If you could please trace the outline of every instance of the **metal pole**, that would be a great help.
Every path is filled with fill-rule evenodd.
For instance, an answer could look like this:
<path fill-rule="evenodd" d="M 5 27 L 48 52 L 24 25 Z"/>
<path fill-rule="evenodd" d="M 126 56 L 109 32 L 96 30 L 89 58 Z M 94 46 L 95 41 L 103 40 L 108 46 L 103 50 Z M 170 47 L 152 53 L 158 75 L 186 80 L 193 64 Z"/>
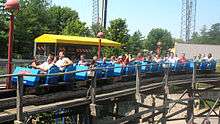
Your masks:
<path fill-rule="evenodd" d="M 16 101 L 17 115 L 17 120 L 13 123 L 18 124 L 23 124 L 24 119 L 23 110 L 23 75 L 19 75 L 18 77 L 17 86 L 17 96 Z"/>
<path fill-rule="evenodd" d="M 55 43 L 54 53 L 56 57 L 57 55 L 57 43 Z"/>
<path fill-rule="evenodd" d="M 98 53 L 98 59 L 102 58 L 101 57 L 101 38 L 99 38 Z"/>
<path fill-rule="evenodd" d="M 7 69 L 7 73 L 10 74 L 12 73 L 12 42 L 13 38 L 14 24 L 14 15 L 12 14 L 11 13 L 10 18 L 9 30 L 8 41 L 8 62 Z M 12 88 L 11 87 L 11 76 L 9 76 L 7 80 L 6 87 L 8 89 Z"/>
<path fill-rule="evenodd" d="M 105 0 L 105 4 L 104 7 L 105 5 L 104 10 L 104 17 L 103 22 L 104 20 L 103 24 L 104 23 L 103 27 L 104 25 L 104 29 L 106 29 L 107 17 L 107 12 L 108 0 Z"/>
<path fill-rule="evenodd" d="M 38 43 L 34 42 L 34 57 L 36 57 L 37 44 Z"/>

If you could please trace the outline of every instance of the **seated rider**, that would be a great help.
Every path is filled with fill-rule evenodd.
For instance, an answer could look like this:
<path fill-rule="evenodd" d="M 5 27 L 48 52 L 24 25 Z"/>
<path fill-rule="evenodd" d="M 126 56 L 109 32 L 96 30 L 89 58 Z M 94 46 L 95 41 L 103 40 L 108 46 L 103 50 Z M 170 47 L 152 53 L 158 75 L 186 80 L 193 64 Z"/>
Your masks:
<path fill-rule="evenodd" d="M 144 61 L 144 58 L 141 53 L 138 53 L 136 59 L 136 61 Z"/>
<path fill-rule="evenodd" d="M 187 60 L 185 56 L 185 53 L 182 53 L 180 56 L 178 61 L 181 63 L 186 63 Z"/>
<path fill-rule="evenodd" d="M 205 60 L 208 62 L 210 62 L 214 60 L 212 54 L 210 52 L 206 58 L 205 56 Z"/>
<path fill-rule="evenodd" d="M 110 61 L 112 64 L 116 63 L 117 61 L 115 56 L 111 56 Z"/>
<path fill-rule="evenodd" d="M 157 54 L 154 59 L 155 62 L 159 63 L 163 61 L 163 60 L 160 55 Z"/>
<path fill-rule="evenodd" d="M 85 61 L 85 55 L 81 55 L 80 58 L 80 62 L 79 60 L 78 65 L 82 65 L 87 66 L 88 64 L 89 63 Z"/>
<path fill-rule="evenodd" d="M 55 61 L 55 64 L 58 68 L 59 66 L 59 68 L 62 72 L 66 66 L 73 64 L 73 63 L 69 58 L 65 57 L 65 55 L 64 51 L 60 51 L 59 53 L 59 57 L 57 61 Z"/>
<path fill-rule="evenodd" d="M 173 51 L 172 53 L 171 51 L 170 56 L 167 60 L 169 63 L 173 64 L 177 62 L 177 58 L 175 57 Z"/>
<path fill-rule="evenodd" d="M 54 56 L 53 55 L 49 55 L 46 62 L 43 63 L 39 65 L 36 65 L 36 63 L 32 63 L 31 67 L 32 66 L 34 68 L 39 69 L 44 72 L 46 72 L 54 65 L 53 60 L 54 60 Z"/>

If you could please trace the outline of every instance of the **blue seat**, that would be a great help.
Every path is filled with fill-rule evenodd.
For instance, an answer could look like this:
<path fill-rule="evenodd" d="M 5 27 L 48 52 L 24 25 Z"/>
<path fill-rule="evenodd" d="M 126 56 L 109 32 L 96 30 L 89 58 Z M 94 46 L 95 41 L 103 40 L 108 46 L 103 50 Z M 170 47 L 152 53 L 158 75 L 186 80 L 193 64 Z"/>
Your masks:
<path fill-rule="evenodd" d="M 135 74 L 135 65 L 132 63 L 129 64 L 125 66 L 127 67 L 122 68 L 122 72 L 123 70 L 122 74 L 128 75 Z"/>
<path fill-rule="evenodd" d="M 23 82 L 25 86 L 28 86 L 33 87 L 37 85 L 38 85 L 40 78 L 41 77 L 35 76 L 24 76 L 23 78 Z M 27 68 L 21 67 L 16 67 L 13 73 L 14 74 L 39 74 L 40 72 L 40 70 L 36 69 Z M 13 76 L 12 79 L 13 86 L 14 85 L 18 84 L 17 83 L 18 76 L 17 78 L 17 76 Z"/>
<path fill-rule="evenodd" d="M 148 62 L 144 61 L 142 62 L 141 63 L 141 73 L 145 73 L 145 72 L 149 71 L 148 67 L 149 69 Z"/>
<path fill-rule="evenodd" d="M 60 76 L 56 75 L 57 76 L 46 76 L 45 83 L 47 85 L 51 84 L 55 84 L 59 83 Z M 53 74 L 61 72 L 60 71 L 59 67 L 58 67 L 55 65 L 54 65 L 48 70 L 47 74 Z"/>
<path fill-rule="evenodd" d="M 105 73 L 105 77 L 113 77 L 114 75 L 114 64 L 108 63 L 106 67 L 107 68 Z"/>
<path fill-rule="evenodd" d="M 157 63 L 151 63 L 150 66 L 150 73 L 157 73 L 158 72 L 158 68 L 159 64 Z"/>
<path fill-rule="evenodd" d="M 176 72 L 177 62 L 173 63 L 170 63 L 170 68 L 172 72 Z"/>
<path fill-rule="evenodd" d="M 216 61 L 212 60 L 214 61 L 207 62 L 207 66 L 206 70 L 215 71 L 216 69 Z"/>
<path fill-rule="evenodd" d="M 162 73 L 164 71 L 163 67 L 163 63 L 165 62 L 161 62 L 157 64 L 159 65 L 158 66 L 157 73 Z"/>
<path fill-rule="evenodd" d="M 187 71 L 187 62 L 183 63 L 177 62 L 174 70 L 175 70 L 176 73 L 178 73 L 182 72 Z"/>
<path fill-rule="evenodd" d="M 68 82 L 73 80 L 75 75 L 74 73 L 70 74 L 64 74 L 64 79 L 63 77 L 64 82 Z M 76 65 L 74 64 L 67 66 L 64 71 L 65 72 L 69 72 L 77 70 L 76 69 Z"/>
<path fill-rule="evenodd" d="M 114 64 L 114 75 L 115 77 L 123 75 L 122 74 L 122 70 L 123 72 L 122 65 L 120 64 Z"/>
<path fill-rule="evenodd" d="M 205 61 L 203 61 L 200 63 L 200 67 L 199 68 L 201 72 L 203 72 L 207 70 L 207 64 L 209 64 Z"/>
<path fill-rule="evenodd" d="M 193 72 L 194 66 L 194 62 L 193 61 L 189 61 L 187 64 L 187 68 L 188 72 Z M 195 68 L 196 68 L 196 67 L 195 66 Z"/>
<path fill-rule="evenodd" d="M 100 70 L 98 70 L 95 71 L 95 74 L 96 78 L 103 78 L 105 76 L 105 72 L 106 71 L 102 70 L 101 69 L 105 69 L 104 68 L 107 66 L 103 64 L 100 64 L 95 67 L 98 68 L 99 68 Z"/>
<path fill-rule="evenodd" d="M 86 80 L 88 78 L 87 73 L 87 71 L 83 72 L 79 72 L 75 73 L 75 79 L 78 80 Z M 76 71 L 87 70 L 90 68 L 88 66 L 78 65 L 76 67 Z"/>
<path fill-rule="evenodd" d="M 217 62 L 213 60 L 211 63 L 211 70 L 215 71 L 216 69 Z"/>

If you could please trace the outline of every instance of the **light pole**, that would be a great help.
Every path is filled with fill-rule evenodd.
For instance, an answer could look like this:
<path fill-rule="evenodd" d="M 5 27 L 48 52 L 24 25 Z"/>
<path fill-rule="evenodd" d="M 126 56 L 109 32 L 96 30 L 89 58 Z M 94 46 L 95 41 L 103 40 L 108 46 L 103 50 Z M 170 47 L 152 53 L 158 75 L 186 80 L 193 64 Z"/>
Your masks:
<path fill-rule="evenodd" d="M 7 73 L 10 74 L 12 73 L 12 42 L 13 38 L 14 26 L 14 15 L 18 12 L 19 8 L 19 4 L 18 0 L 7 0 L 7 1 L 4 5 L 4 9 L 8 11 L 10 14 L 9 32 L 8 37 L 8 60 L 7 69 Z M 11 82 L 10 84 L 11 78 L 12 77 L 9 77 L 6 83 L 6 87 L 7 89 L 11 88 Z"/>
<path fill-rule="evenodd" d="M 99 38 L 98 51 L 98 59 L 102 58 L 101 57 L 101 41 L 104 36 L 104 33 L 103 32 L 99 32 L 97 35 L 98 39 Z"/>

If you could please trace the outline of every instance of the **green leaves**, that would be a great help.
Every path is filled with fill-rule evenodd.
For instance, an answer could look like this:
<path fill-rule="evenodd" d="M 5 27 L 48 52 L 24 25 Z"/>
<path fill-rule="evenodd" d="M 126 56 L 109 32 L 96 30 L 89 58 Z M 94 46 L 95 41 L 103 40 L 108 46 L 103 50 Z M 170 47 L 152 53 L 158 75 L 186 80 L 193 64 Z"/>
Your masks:
<path fill-rule="evenodd" d="M 86 23 L 82 22 L 79 20 L 74 20 L 70 21 L 64 29 L 63 32 L 63 34 L 67 35 L 82 36 L 90 36 L 90 32 L 88 27 L 86 27 Z"/>
<path fill-rule="evenodd" d="M 220 23 L 215 23 L 217 24 L 213 24 L 210 28 L 211 29 L 206 28 L 208 27 L 204 25 L 200 32 L 200 34 L 197 33 L 197 35 L 192 37 L 192 41 L 193 43 L 204 44 L 220 44 Z"/>
<path fill-rule="evenodd" d="M 126 20 L 119 18 L 111 21 L 110 22 L 110 27 L 108 27 L 107 34 L 106 38 L 107 36 L 107 38 L 112 40 L 115 41 L 119 42 L 123 44 L 126 44 L 124 43 L 128 42 L 129 38 L 127 24 L 126 25 Z"/>
<path fill-rule="evenodd" d="M 167 29 L 155 28 L 157 29 L 152 29 L 149 33 L 147 37 L 147 48 L 152 51 L 155 51 L 157 47 L 157 43 L 160 42 L 162 43 L 162 52 L 168 50 L 169 48 L 173 48 L 174 44 L 171 34 L 171 33 L 166 30 Z"/>
<path fill-rule="evenodd" d="M 126 48 L 127 52 L 133 53 L 134 54 L 140 52 L 144 49 L 144 39 L 140 31 L 135 31 L 133 35 L 129 37 L 129 41 L 126 43 Z"/>
<path fill-rule="evenodd" d="M 67 25 L 68 24 L 72 21 L 79 20 L 78 13 L 74 10 L 70 9 L 72 8 L 57 6 L 53 6 L 49 8 L 48 13 L 49 11 L 50 23 L 48 24 L 50 31 L 50 33 L 57 34 L 62 34 L 63 30 Z"/>

